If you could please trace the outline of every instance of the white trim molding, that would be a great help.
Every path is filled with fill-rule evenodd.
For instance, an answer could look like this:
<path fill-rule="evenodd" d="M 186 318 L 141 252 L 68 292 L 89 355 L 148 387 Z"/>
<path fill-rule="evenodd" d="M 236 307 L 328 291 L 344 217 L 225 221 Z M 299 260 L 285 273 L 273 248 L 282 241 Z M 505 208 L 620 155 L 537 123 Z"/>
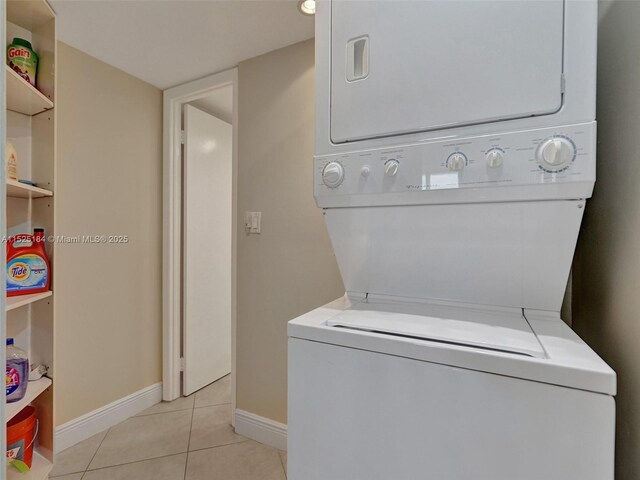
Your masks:
<path fill-rule="evenodd" d="M 235 414 L 235 431 L 239 434 L 259 442 L 273 447 L 283 451 L 287 451 L 287 425 L 240 409 L 236 409 Z"/>
<path fill-rule="evenodd" d="M 55 428 L 54 451 L 58 453 L 145 410 L 162 401 L 162 382 L 152 385 L 70 421 Z"/>

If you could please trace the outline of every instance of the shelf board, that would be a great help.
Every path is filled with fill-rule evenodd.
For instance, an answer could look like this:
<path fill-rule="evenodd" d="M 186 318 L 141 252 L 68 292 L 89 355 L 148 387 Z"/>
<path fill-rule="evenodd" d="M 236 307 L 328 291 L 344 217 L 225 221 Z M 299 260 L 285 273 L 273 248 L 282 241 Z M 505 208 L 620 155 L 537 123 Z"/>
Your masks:
<path fill-rule="evenodd" d="M 46 480 L 54 465 L 36 451 L 34 451 L 31 470 L 25 473 L 21 473 L 13 467 L 9 466 L 7 468 L 7 480 Z"/>
<path fill-rule="evenodd" d="M 54 19 L 55 15 L 53 11 L 46 1 L 42 0 L 10 0 L 6 2 L 6 17 L 8 21 L 33 32 L 37 28 Z"/>
<path fill-rule="evenodd" d="M 17 402 L 11 403 L 7 403 L 5 409 L 5 416 L 7 422 L 21 411 L 25 407 L 28 405 L 52 384 L 52 380 L 46 377 L 43 377 L 36 381 L 29 381 L 27 387 L 27 391 L 23 399 Z"/>
<path fill-rule="evenodd" d="M 50 109 L 54 106 L 53 102 L 22 78 L 7 65 L 5 65 L 6 79 L 6 99 L 7 109 L 19 113 L 32 116 Z"/>
<path fill-rule="evenodd" d="M 50 291 L 39 293 L 24 295 L 9 297 L 6 298 L 6 311 L 8 311 L 24 306 L 51 296 L 54 292 Z"/>
<path fill-rule="evenodd" d="M 49 197 L 53 196 L 53 192 L 48 190 L 33 186 L 13 180 L 8 179 L 6 183 L 6 192 L 8 197 L 21 198 L 36 198 Z"/>

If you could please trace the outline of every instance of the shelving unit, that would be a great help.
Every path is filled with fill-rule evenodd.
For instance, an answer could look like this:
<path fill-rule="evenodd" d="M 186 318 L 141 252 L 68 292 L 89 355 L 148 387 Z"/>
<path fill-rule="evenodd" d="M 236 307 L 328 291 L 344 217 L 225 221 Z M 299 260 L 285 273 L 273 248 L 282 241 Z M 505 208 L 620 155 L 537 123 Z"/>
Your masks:
<path fill-rule="evenodd" d="M 26 184 L 13 180 L 7 180 L 6 185 L 7 197 L 20 198 L 29 198 L 33 199 L 53 196 L 53 192 L 48 190 Z"/>
<path fill-rule="evenodd" d="M 44 25 L 48 24 L 55 19 L 55 13 L 46 1 L 37 1 L 21 0 L 13 1 L 9 0 L 6 7 L 7 17 L 8 21 L 25 29 L 33 32 L 38 30 Z"/>
<path fill-rule="evenodd" d="M 6 404 L 5 413 L 6 421 L 11 420 L 16 415 L 25 407 L 27 406 L 48 388 L 52 385 L 52 380 L 46 377 L 44 377 L 35 381 L 30 381 L 28 384 L 27 391 L 24 398 L 18 402 Z"/>
<path fill-rule="evenodd" d="M 48 291 L 46 292 L 38 293 L 13 297 L 7 297 L 6 302 L 6 310 L 7 312 L 30 304 L 49 297 L 53 295 L 53 291 Z"/>
<path fill-rule="evenodd" d="M 7 473 L 7 480 L 46 480 L 53 467 L 53 463 L 41 455 L 37 452 L 34 452 L 32 467 L 30 471 L 26 473 L 20 473 L 16 468 L 8 468 Z"/>
<path fill-rule="evenodd" d="M 18 177 L 34 181 L 38 187 L 11 180 L 0 181 L 1 198 L 6 199 L 6 236 L 33 232 L 33 228 L 44 228 L 46 236 L 55 235 L 54 212 L 55 170 L 56 155 L 55 122 L 56 118 L 55 99 L 56 31 L 55 14 L 45 0 L 6 0 L 5 30 L 7 44 L 16 36 L 30 42 L 39 56 L 36 89 L 5 64 L 6 98 L 6 135 L 18 153 Z M 4 315 L 7 337 L 13 337 L 16 346 L 27 351 L 31 365 L 45 364 L 53 373 L 54 361 L 54 291 L 12 297 L 5 297 L 5 308 L 0 310 L 0 315 Z M 54 379 L 44 377 L 37 381 L 29 382 L 25 396 L 21 401 L 4 405 L 5 423 L 15 416 L 27 405 L 35 405 L 39 424 L 31 471 L 24 474 L 12 467 L 4 465 L 7 479 L 46 480 L 53 466 L 54 398 Z M 54 245 L 47 244 L 50 262 L 54 263 Z"/>
<path fill-rule="evenodd" d="M 53 108 L 53 102 L 50 100 L 16 73 L 9 66 L 5 65 L 7 97 L 7 109 L 14 112 L 26 115 L 34 115 Z"/>

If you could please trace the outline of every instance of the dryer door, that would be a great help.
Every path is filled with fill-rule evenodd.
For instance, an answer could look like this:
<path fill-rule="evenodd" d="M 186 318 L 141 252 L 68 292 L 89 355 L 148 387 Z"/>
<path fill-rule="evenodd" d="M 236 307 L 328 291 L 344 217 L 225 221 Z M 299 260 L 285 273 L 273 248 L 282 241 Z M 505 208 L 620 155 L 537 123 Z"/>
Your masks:
<path fill-rule="evenodd" d="M 336 143 L 554 113 L 562 106 L 563 21 L 564 1 L 558 0 L 389 1 L 367 2 L 333 0 L 332 5 L 331 138 Z"/>

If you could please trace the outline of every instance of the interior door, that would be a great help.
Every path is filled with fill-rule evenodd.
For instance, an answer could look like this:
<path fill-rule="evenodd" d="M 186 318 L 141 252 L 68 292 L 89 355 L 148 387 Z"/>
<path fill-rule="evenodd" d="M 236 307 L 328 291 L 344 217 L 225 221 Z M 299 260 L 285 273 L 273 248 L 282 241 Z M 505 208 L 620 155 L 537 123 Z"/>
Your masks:
<path fill-rule="evenodd" d="M 188 395 L 229 373 L 231 369 L 231 316 L 232 178 L 232 125 L 189 105 L 185 105 L 184 109 L 183 218 L 183 394 Z"/>
<path fill-rule="evenodd" d="M 456 1 L 446 0 L 358 2 L 332 1 L 331 136 L 335 143 L 553 113 L 560 109 L 562 102 L 563 24 L 564 0 L 465 0 Z"/>

